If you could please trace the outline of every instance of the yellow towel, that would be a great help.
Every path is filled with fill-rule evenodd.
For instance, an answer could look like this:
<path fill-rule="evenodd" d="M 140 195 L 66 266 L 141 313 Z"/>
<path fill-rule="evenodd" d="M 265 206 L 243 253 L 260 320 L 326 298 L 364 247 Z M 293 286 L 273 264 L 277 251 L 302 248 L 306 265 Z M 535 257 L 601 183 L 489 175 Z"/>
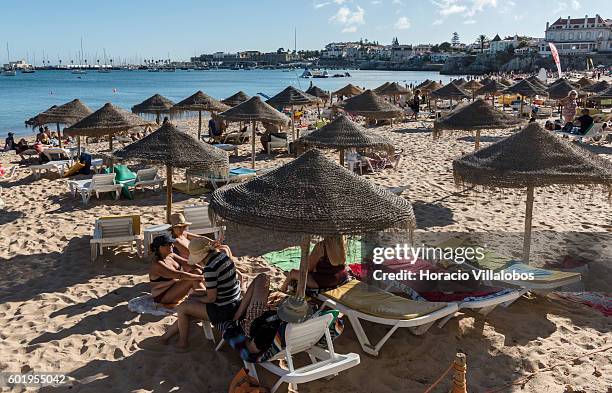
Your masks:
<path fill-rule="evenodd" d="M 348 307 L 355 310 L 372 316 L 390 319 L 405 320 L 410 320 L 436 311 L 446 307 L 447 303 L 426 302 L 420 301 L 413 301 L 390 293 L 357 280 L 353 280 L 335 289 L 323 292 L 323 295 Z"/>
<path fill-rule="evenodd" d="M 134 235 L 138 235 L 142 232 L 140 232 L 141 228 L 140 215 L 112 215 L 108 216 L 98 217 L 102 220 L 106 219 L 125 218 L 132 218 L 134 233 Z"/>

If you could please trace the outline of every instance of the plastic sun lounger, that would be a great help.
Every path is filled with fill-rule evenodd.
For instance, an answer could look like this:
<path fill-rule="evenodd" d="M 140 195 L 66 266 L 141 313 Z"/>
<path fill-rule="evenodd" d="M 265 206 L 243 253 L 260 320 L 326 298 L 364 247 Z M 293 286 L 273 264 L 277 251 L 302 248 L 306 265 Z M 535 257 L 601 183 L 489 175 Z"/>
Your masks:
<path fill-rule="evenodd" d="M 50 161 L 46 163 L 37 165 L 33 165 L 26 167 L 31 170 L 35 178 L 38 179 L 41 177 L 43 171 L 49 172 L 49 171 L 53 170 L 57 171 L 60 176 L 64 173 L 65 169 L 71 165 L 71 160 L 61 160 L 57 161 Z"/>
<path fill-rule="evenodd" d="M 391 292 L 394 289 L 408 296 L 413 300 L 420 301 L 443 301 L 449 303 L 455 303 L 459 310 L 464 309 L 472 309 L 485 316 L 494 310 L 499 305 L 506 307 L 510 305 L 526 292 L 521 289 L 516 289 L 485 287 L 481 286 L 475 291 L 461 293 L 457 292 L 450 293 L 444 292 L 437 292 L 436 294 L 441 300 L 428 298 L 429 292 L 425 292 L 419 293 L 413 286 L 418 283 L 412 281 L 382 280 L 380 282 L 384 289 Z M 385 272 L 398 272 L 402 270 L 417 272 L 421 270 L 445 270 L 426 261 L 418 260 L 413 264 L 406 261 L 397 261 L 394 263 L 377 266 L 376 269 L 380 268 Z M 373 268 L 373 265 L 361 264 L 350 264 L 351 271 L 362 281 Z M 442 328 L 454 315 L 449 315 L 438 322 L 438 326 Z"/>
<path fill-rule="evenodd" d="M 103 217 L 96 220 L 93 236 L 90 241 L 91 251 L 91 261 L 94 262 L 98 256 L 103 254 L 103 248 L 124 244 L 129 244 L 134 251 L 134 241 L 136 244 L 136 251 L 139 256 L 141 255 L 142 241 L 140 234 L 139 224 L 135 226 L 135 221 L 133 216 L 116 216 L 114 217 Z"/>
<path fill-rule="evenodd" d="M 326 314 L 301 323 L 288 324 L 285 334 L 286 347 L 271 360 L 258 364 L 262 367 L 281 378 L 275 383 L 270 392 L 274 393 L 284 383 L 288 383 L 297 392 L 297 385 L 320 379 L 334 376 L 341 372 L 356 366 L 360 363 L 360 356 L 354 353 L 340 354 L 335 352 L 329 330 L 329 326 L 333 319 L 332 314 Z M 305 351 L 309 356 L 311 364 L 296 369 L 292 356 Z M 249 374 L 257 379 L 255 364 L 245 362 L 245 367 L 249 370 Z M 283 359 L 287 362 L 287 369 L 279 367 L 272 362 Z M 325 335 L 327 350 L 316 345 Z"/>
<path fill-rule="evenodd" d="M 183 213 L 186 221 L 191 223 L 188 228 L 189 232 L 202 235 L 205 234 L 213 234 L 214 239 L 219 239 L 226 227 L 221 227 L 214 225 L 209 216 L 208 211 L 208 204 L 200 205 L 184 206 Z"/>
<path fill-rule="evenodd" d="M 353 280 L 335 289 L 319 293 L 316 297 L 324 302 L 322 307 L 327 307 L 338 310 L 347 316 L 352 325 L 363 351 L 377 357 L 381 348 L 398 328 L 409 328 L 413 334 L 419 335 L 424 333 L 437 321 L 455 313 L 459 309 L 456 304 L 437 302 L 423 302 L 410 300 L 356 280 Z M 361 324 L 360 320 L 391 326 L 390 330 L 375 345 L 371 344 Z"/>
<path fill-rule="evenodd" d="M 509 271 L 515 270 L 520 273 L 534 273 L 534 280 L 524 281 L 505 280 L 499 282 L 516 287 L 520 287 L 530 291 L 548 291 L 581 281 L 581 274 L 574 272 L 567 272 L 535 267 L 523 264 L 510 258 L 501 256 L 485 249 L 485 256 L 481 261 L 475 262 L 466 262 L 465 265 L 474 269 L 487 269 L 497 273 L 502 270 Z M 436 246 L 440 248 L 451 248 L 475 246 L 469 242 L 461 239 L 453 238 L 441 243 Z M 484 281 L 488 285 L 494 285 L 496 282 L 488 281 Z"/>
<path fill-rule="evenodd" d="M 257 175 L 257 171 L 244 168 L 234 168 L 229 171 L 228 177 L 216 177 L 211 175 L 211 174 L 188 170 L 186 173 L 187 185 L 187 189 L 190 189 L 194 179 L 201 179 L 211 184 L 214 190 L 223 185 L 240 182 L 253 178 Z"/>
<path fill-rule="evenodd" d="M 166 179 L 159 177 L 157 168 L 148 168 L 146 169 L 142 169 L 137 171 L 135 181 L 128 183 L 128 187 L 132 188 L 135 190 L 139 188 L 144 192 L 146 187 L 152 187 L 155 191 L 156 187 L 158 192 L 162 189 Z"/>
<path fill-rule="evenodd" d="M 80 193 L 84 204 L 88 202 L 94 193 L 98 199 L 101 192 L 115 192 L 115 199 L 119 198 L 122 187 L 122 185 L 115 182 L 116 173 L 111 173 L 109 174 L 100 174 L 94 175 L 91 179 L 79 180 L 73 180 L 68 182 L 72 195 L 76 197 L 76 193 Z"/>

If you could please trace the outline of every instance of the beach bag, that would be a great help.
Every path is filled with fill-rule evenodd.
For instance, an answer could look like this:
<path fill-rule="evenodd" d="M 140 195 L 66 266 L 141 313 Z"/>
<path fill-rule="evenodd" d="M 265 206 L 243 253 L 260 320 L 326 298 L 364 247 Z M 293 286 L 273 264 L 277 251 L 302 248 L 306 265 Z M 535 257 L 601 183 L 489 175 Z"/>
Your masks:
<path fill-rule="evenodd" d="M 70 168 L 65 171 L 63 176 L 65 177 L 69 177 L 78 173 L 85 167 L 85 164 L 79 161 L 76 161 Z"/>
<path fill-rule="evenodd" d="M 229 393 L 269 393 L 268 389 L 259 386 L 258 382 L 255 378 L 248 375 L 248 370 L 242 368 L 231 381 L 229 387 Z"/>

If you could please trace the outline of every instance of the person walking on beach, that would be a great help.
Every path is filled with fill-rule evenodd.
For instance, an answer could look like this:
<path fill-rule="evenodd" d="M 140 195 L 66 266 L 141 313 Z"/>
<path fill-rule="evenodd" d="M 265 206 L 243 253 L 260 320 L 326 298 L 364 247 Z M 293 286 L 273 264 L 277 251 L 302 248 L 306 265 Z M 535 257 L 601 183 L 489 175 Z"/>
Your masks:
<path fill-rule="evenodd" d="M 417 120 L 420 108 L 421 99 L 420 96 L 420 90 L 416 90 L 411 104 L 410 107 L 412 109 L 415 121 Z"/>
<path fill-rule="evenodd" d="M 562 110 L 562 115 L 566 123 L 572 123 L 574 119 L 576 114 L 577 102 L 577 97 L 578 95 L 576 90 L 571 90 L 568 95 L 568 96 L 561 100 L 561 104 L 563 105 Z"/>

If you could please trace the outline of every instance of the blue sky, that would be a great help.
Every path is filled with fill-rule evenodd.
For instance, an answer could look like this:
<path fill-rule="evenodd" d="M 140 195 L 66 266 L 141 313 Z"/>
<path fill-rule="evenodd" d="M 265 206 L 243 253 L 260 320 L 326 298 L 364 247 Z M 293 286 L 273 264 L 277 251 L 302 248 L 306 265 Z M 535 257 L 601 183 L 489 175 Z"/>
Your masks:
<path fill-rule="evenodd" d="M 298 49 L 320 49 L 328 42 L 354 40 L 363 38 L 388 44 L 395 35 L 403 43 L 437 43 L 450 40 L 453 30 L 458 32 L 462 42 L 471 43 L 480 33 L 492 37 L 498 32 L 501 36 L 517 33 L 541 37 L 547 20 L 553 21 L 560 16 L 582 17 L 599 13 L 605 18 L 612 18 L 610 0 L 298 0 L 234 0 L 216 1 L 194 0 L 105 0 L 101 1 L 79 0 L 3 1 L 0 28 L 0 62 L 6 62 L 6 41 L 10 46 L 12 59 L 28 57 L 30 61 L 36 56 L 37 63 L 41 63 L 43 50 L 47 59 L 56 64 L 58 57 L 65 62 L 76 58 L 82 35 L 88 59 L 101 58 L 105 48 L 109 58 L 161 58 L 186 59 L 195 54 L 239 50 L 275 50 L 280 47 L 293 47 L 293 30 L 297 29 Z"/>

